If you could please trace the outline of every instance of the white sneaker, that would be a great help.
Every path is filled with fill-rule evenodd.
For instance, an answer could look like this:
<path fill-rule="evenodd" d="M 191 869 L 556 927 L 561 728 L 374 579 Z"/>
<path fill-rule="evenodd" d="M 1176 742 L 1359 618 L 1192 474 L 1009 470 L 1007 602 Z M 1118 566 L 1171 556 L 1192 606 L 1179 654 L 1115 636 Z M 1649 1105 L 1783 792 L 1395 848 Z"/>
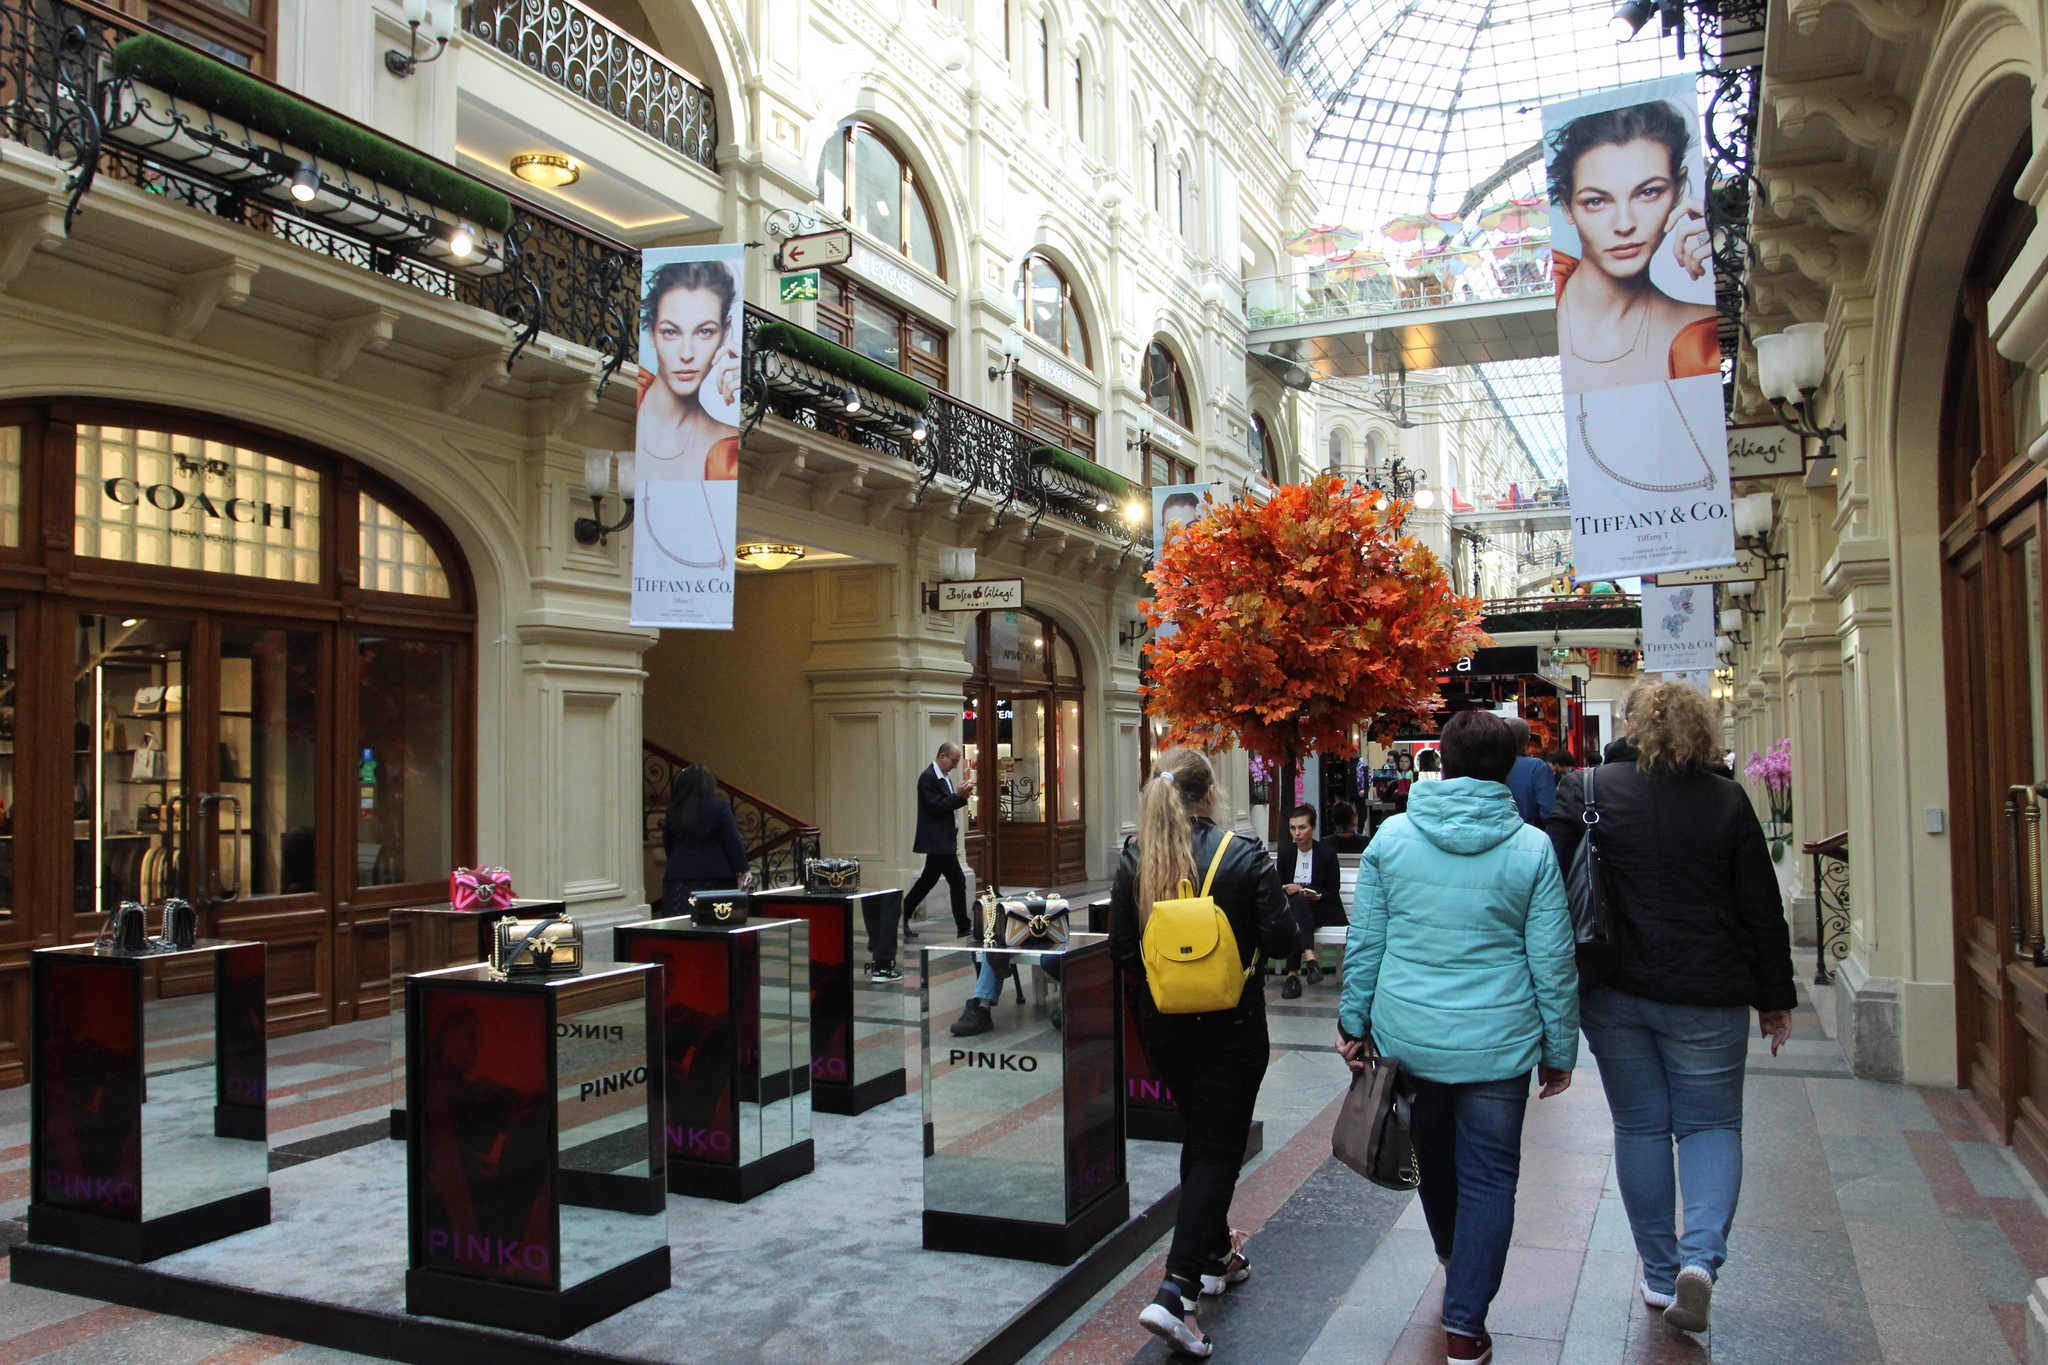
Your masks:
<path fill-rule="evenodd" d="M 1229 1287 L 1245 1282 L 1250 1276 L 1249 1260 L 1240 1250 L 1233 1250 L 1227 1257 L 1208 1263 L 1216 1268 L 1216 1273 L 1211 1273 L 1206 1267 L 1202 1276 L 1201 1293 L 1206 1296 L 1216 1296 L 1225 1293 Z"/>
<path fill-rule="evenodd" d="M 1686 1266 L 1677 1276 L 1675 1288 L 1675 1302 L 1664 1310 L 1664 1320 L 1678 1329 L 1689 1332 L 1705 1332 L 1710 1325 L 1711 1303 L 1714 1282 L 1709 1272 L 1700 1266 Z"/>
<path fill-rule="evenodd" d="M 1140 1314 L 1140 1323 L 1149 1331 L 1165 1340 L 1175 1351 L 1194 1357 L 1209 1357 L 1213 1351 L 1213 1343 L 1201 1333 L 1192 1318 L 1198 1302 L 1186 1299 L 1169 1283 Z"/>
<path fill-rule="evenodd" d="M 1647 1280 L 1639 1280 L 1639 1287 L 1642 1299 L 1646 1306 L 1655 1310 L 1664 1310 L 1674 1303 L 1673 1295 L 1653 1290 L 1647 1284 Z"/>

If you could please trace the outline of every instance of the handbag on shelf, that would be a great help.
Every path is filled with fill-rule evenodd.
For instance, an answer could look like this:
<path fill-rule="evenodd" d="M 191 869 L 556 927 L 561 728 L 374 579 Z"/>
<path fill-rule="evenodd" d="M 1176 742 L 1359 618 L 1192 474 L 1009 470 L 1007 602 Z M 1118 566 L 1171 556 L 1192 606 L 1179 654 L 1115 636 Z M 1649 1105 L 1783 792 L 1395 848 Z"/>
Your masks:
<path fill-rule="evenodd" d="M 167 773 L 166 756 L 154 731 L 144 731 L 140 745 L 133 751 L 130 778 L 140 781 L 161 781 Z"/>
<path fill-rule="evenodd" d="M 1411 1119 L 1413 1092 L 1395 1060 L 1375 1054 L 1365 1058 L 1365 1070 L 1355 1074 L 1341 1105 L 1332 1134 L 1333 1156 L 1373 1183 L 1392 1190 L 1414 1190 L 1420 1183 L 1419 1166 L 1412 1142 Z"/>
<path fill-rule="evenodd" d="M 146 910 L 142 904 L 131 901 L 122 901 L 116 909 L 108 914 L 94 943 L 93 950 L 95 954 L 115 952 L 136 953 L 145 951 L 148 945 L 146 925 Z"/>
<path fill-rule="evenodd" d="M 1068 941 L 1070 905 L 1062 896 L 1038 892 L 1018 893 L 1004 896 L 989 888 L 982 895 L 984 947 L 1049 950 L 1061 947 Z"/>
<path fill-rule="evenodd" d="M 1606 868 L 1595 838 L 1600 817 L 1596 801 L 1595 768 L 1581 769 L 1583 793 L 1582 822 L 1585 830 L 1566 876 L 1567 904 L 1574 934 L 1576 959 L 1581 993 L 1599 985 L 1619 966 L 1619 949 L 1615 931 L 1614 909 Z"/>
<path fill-rule="evenodd" d="M 858 859 L 840 858 L 813 858 L 808 861 L 805 868 L 805 886 L 807 891 L 816 894 L 846 894 L 858 891 L 860 884 L 860 864 Z"/>
<path fill-rule="evenodd" d="M 576 922 L 563 912 L 549 918 L 523 919 L 508 914 L 495 922 L 490 971 L 494 978 L 562 975 L 580 973 L 583 963 L 583 940 Z"/>
<path fill-rule="evenodd" d="M 195 946 L 197 939 L 197 927 L 196 912 L 189 902 L 176 897 L 165 900 L 163 904 L 161 933 L 152 945 L 161 951 L 187 951 Z"/>
<path fill-rule="evenodd" d="M 516 898 L 511 875 L 506 869 L 494 867 L 461 867 L 450 873 L 450 902 L 455 910 L 510 908 Z"/>
<path fill-rule="evenodd" d="M 153 685 L 140 688 L 135 692 L 133 706 L 136 713 L 162 712 L 166 688 L 160 685 Z"/>
<path fill-rule="evenodd" d="M 694 923 L 708 927 L 732 927 L 747 924 L 750 914 L 751 896 L 747 892 L 737 889 L 693 892 L 689 894 L 690 916 Z"/>

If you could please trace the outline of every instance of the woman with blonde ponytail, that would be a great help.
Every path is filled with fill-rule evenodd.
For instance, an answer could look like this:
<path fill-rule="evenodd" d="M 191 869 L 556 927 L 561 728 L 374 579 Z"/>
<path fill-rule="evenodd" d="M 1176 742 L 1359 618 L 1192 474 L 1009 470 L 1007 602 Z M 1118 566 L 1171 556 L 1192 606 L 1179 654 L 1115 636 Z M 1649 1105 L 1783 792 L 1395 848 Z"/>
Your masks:
<path fill-rule="evenodd" d="M 1203 1013 L 1161 1014 L 1144 985 L 1141 939 L 1154 902 L 1178 898 L 1184 880 L 1200 894 L 1211 864 L 1223 850 L 1208 893 L 1230 922 L 1243 965 L 1294 952 L 1297 930 L 1264 845 L 1219 828 L 1214 820 L 1215 776 L 1207 757 L 1191 749 L 1173 748 L 1157 757 L 1154 776 L 1143 788 L 1137 833 L 1126 842 L 1113 884 L 1109 932 L 1112 955 L 1122 969 L 1138 977 L 1139 1036 L 1154 1074 L 1166 1084 L 1186 1125 L 1181 1160 L 1181 1198 L 1163 1285 L 1139 1316 L 1142 1325 L 1184 1354 L 1206 1358 L 1214 1349 L 1193 1318 L 1201 1294 L 1218 1294 L 1249 1276 L 1249 1262 L 1231 1243 L 1228 1213 L 1269 1054 L 1262 979 L 1254 972 L 1235 1007 Z"/>

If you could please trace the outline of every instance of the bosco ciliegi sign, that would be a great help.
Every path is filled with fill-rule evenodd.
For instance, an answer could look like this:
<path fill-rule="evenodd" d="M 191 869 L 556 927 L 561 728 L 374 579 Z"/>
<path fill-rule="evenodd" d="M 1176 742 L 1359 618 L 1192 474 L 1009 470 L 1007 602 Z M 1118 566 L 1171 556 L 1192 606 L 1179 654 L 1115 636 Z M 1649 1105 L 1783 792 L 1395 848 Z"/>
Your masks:
<path fill-rule="evenodd" d="M 1705 171 L 1693 78 L 1685 75 L 1543 106 L 1544 143 L 1553 209 L 1552 244 L 1576 572 L 1581 579 L 1620 577 L 1723 564 L 1734 558 L 1713 262 L 1704 203 Z"/>
<path fill-rule="evenodd" d="M 743 332 L 743 244 L 651 249 L 642 253 L 640 383 L 636 425 L 637 481 L 631 620 L 635 626 L 732 629 L 736 536 L 740 354 Z"/>

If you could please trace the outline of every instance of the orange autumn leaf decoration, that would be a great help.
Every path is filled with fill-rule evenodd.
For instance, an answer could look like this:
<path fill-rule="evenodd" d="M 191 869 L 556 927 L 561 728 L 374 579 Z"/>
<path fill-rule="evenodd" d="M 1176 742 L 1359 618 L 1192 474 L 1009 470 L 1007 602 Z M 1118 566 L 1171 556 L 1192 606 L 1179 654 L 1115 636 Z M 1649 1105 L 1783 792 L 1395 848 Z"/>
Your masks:
<path fill-rule="evenodd" d="M 1232 743 L 1277 764 L 1312 753 L 1355 754 L 1354 729 L 1384 743 L 1406 725 L 1432 726 L 1441 673 L 1489 642 L 1478 624 L 1479 599 L 1457 595 L 1438 556 L 1402 529 L 1410 504 L 1396 500 L 1377 512 L 1378 494 L 1334 476 L 1279 488 L 1264 505 L 1249 499 L 1205 505 L 1205 516 L 1171 536 L 1148 575 L 1155 595 L 1140 605 L 1154 626 L 1172 621 L 1175 632 L 1152 644 L 1148 707 L 1168 725 L 1168 741 L 1215 751 Z"/>

